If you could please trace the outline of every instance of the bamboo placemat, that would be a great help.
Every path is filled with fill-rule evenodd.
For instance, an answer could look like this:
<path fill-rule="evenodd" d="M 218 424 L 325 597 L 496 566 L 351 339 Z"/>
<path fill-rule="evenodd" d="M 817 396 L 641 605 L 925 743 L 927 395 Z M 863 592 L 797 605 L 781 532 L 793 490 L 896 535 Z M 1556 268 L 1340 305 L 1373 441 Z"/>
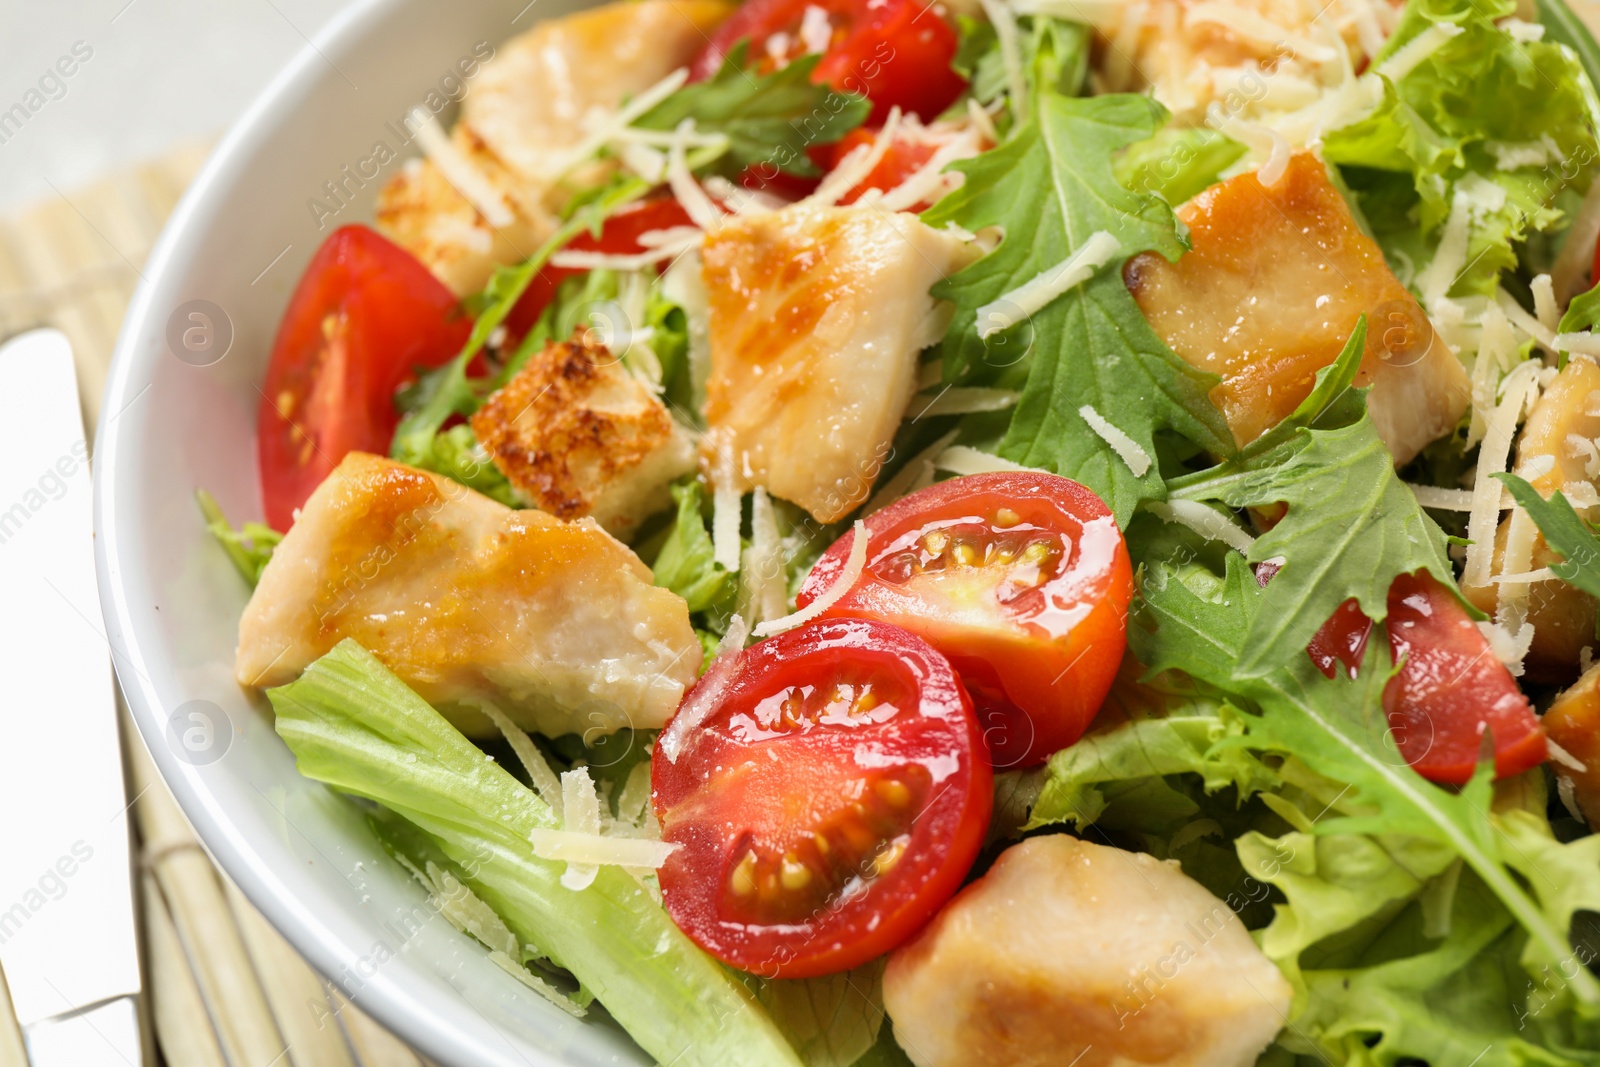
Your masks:
<path fill-rule="evenodd" d="M 138 844 L 147 1000 L 159 1051 L 169 1067 L 427 1067 L 424 1060 L 346 1000 L 337 989 L 314 972 L 210 862 L 156 771 L 133 725 L 124 716 L 123 733 Z M 164 222 L 204 158 L 207 146 L 196 144 L 87 188 L 60 190 L 34 206 L 0 218 L 0 340 L 40 325 L 60 328 L 73 343 L 87 429 L 93 434 L 114 343 L 143 265 Z M 0 1029 L 0 1061 L 6 1060 L 7 1031 Z M 308 1004 L 327 1003 L 327 1013 L 312 1013 Z"/>

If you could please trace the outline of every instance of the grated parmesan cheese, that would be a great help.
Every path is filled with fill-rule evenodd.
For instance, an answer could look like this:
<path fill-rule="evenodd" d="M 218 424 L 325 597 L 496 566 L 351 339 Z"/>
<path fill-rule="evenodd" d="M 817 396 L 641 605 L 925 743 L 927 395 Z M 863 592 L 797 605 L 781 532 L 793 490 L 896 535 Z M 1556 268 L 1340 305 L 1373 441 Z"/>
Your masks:
<path fill-rule="evenodd" d="M 753 632 L 756 637 L 764 638 L 794 628 L 820 616 L 844 596 L 859 578 L 865 566 L 868 538 L 864 523 L 858 518 L 853 527 L 851 548 L 844 567 L 831 585 L 804 608 L 778 619 L 769 620 L 755 627 Z"/>
<path fill-rule="evenodd" d="M 1537 360 L 1528 360 L 1518 365 L 1504 380 L 1502 398 L 1488 418 L 1475 477 L 1467 534 L 1473 544 L 1468 546 L 1462 581 L 1464 585 L 1481 586 L 1488 584 L 1502 485 L 1493 475 L 1506 471 L 1515 430 L 1524 410 L 1535 399 L 1536 376 L 1542 364 Z"/>
<path fill-rule="evenodd" d="M 1469 490 L 1444 488 L 1406 483 L 1413 493 L 1419 506 L 1437 510 L 1470 512 L 1473 495 Z"/>
<path fill-rule="evenodd" d="M 621 272 L 635 272 L 673 259 L 691 249 L 699 246 L 703 238 L 703 231 L 693 230 L 693 236 L 679 239 L 677 244 L 660 247 L 636 254 L 617 254 L 583 251 L 563 251 L 553 254 L 550 259 L 551 265 L 558 268 L 582 270 L 609 269 Z"/>
<path fill-rule="evenodd" d="M 981 387 L 947 387 L 942 390 L 922 407 L 913 420 L 928 416 L 935 416 L 1002 411 L 1014 406 L 1021 395 L 1015 390 Z"/>
<path fill-rule="evenodd" d="M 717 706 L 731 679 L 736 654 L 742 649 L 749 634 L 749 623 L 736 612 L 729 621 L 727 630 L 717 646 L 710 665 L 694 688 L 686 695 L 677 712 L 658 737 L 655 748 L 674 764 L 692 733 L 700 727 Z"/>
<path fill-rule="evenodd" d="M 900 108 L 896 106 L 891 108 L 882 127 L 876 132 L 871 145 L 860 145 L 852 149 L 838 165 L 823 178 L 814 192 L 800 202 L 810 206 L 833 206 L 870 175 L 891 148 L 903 120 Z"/>
<path fill-rule="evenodd" d="M 752 504 L 752 535 L 750 547 L 743 552 L 739 601 L 739 614 L 757 624 L 784 615 L 787 611 L 787 586 L 782 543 L 771 498 L 765 489 L 759 486 L 754 490 Z"/>
<path fill-rule="evenodd" d="M 716 451 L 717 460 L 713 493 L 713 561 L 732 574 L 740 569 L 740 530 L 742 523 L 742 495 L 735 484 L 734 463 L 731 447 L 724 443 Z"/>
<path fill-rule="evenodd" d="M 887 191 L 868 190 L 862 197 L 863 201 L 871 200 L 884 211 L 908 211 L 920 204 L 938 200 L 950 190 L 957 187 L 962 179 L 959 172 L 945 173 L 949 163 L 979 155 L 983 148 L 979 133 L 970 129 L 940 145 L 931 157 L 899 185 Z"/>
<path fill-rule="evenodd" d="M 968 446 L 956 445 L 946 449 L 937 456 L 935 462 L 936 468 L 960 475 L 967 475 L 1005 471 L 1024 471 L 1032 469 L 997 456 Z"/>
<path fill-rule="evenodd" d="M 568 863 L 568 870 L 561 882 L 567 888 L 585 888 L 593 882 L 593 873 L 581 887 L 569 884 L 568 877 L 574 869 L 596 872 L 599 866 L 613 866 L 638 869 L 655 869 L 663 865 L 679 845 L 632 837 L 607 837 L 598 833 L 536 828 L 530 831 L 529 836 L 535 855 L 548 861 Z"/>
<path fill-rule="evenodd" d="M 1510 35 L 1513 40 L 1524 43 L 1541 41 L 1545 34 L 1546 27 L 1540 24 L 1532 23 L 1512 16 L 1498 23 L 1497 27 Z"/>
<path fill-rule="evenodd" d="M 530 838 L 535 844 L 535 855 L 540 854 L 536 835 L 543 833 L 559 833 L 564 831 L 573 836 L 585 837 L 589 836 L 598 837 L 602 828 L 599 811 L 599 799 L 586 766 L 561 773 L 563 813 L 563 831 L 535 830 L 530 833 Z M 580 891 L 589 887 L 599 872 L 595 863 L 568 860 L 568 865 L 561 877 L 561 884 L 569 890 Z"/>
<path fill-rule="evenodd" d="M 694 119 L 684 119 L 677 127 L 677 135 L 669 147 L 666 174 L 669 187 L 675 197 L 693 222 L 703 230 L 714 228 L 719 223 L 724 213 L 701 187 L 688 168 L 686 153 L 686 137 L 694 132 Z"/>
<path fill-rule="evenodd" d="M 1021 286 L 978 308 L 976 312 L 980 339 L 985 339 L 1008 328 L 1040 311 L 1052 301 L 1092 276 L 1120 251 L 1120 243 L 1108 231 L 1096 231 L 1062 263 L 1041 273 Z"/>
<path fill-rule="evenodd" d="M 1254 11 L 1230 3 L 1209 0 L 1188 7 L 1185 18 L 1186 25 L 1218 25 L 1232 35 L 1244 38 L 1268 49 L 1284 43 L 1292 48 L 1296 54 L 1314 63 L 1326 63 L 1336 59 L 1338 52 L 1293 32 Z"/>
<path fill-rule="evenodd" d="M 1103 417 L 1090 404 L 1078 408 L 1078 413 L 1090 427 L 1122 460 L 1136 477 L 1143 477 L 1151 467 L 1151 458 L 1138 443 Z"/>
<path fill-rule="evenodd" d="M 803 12 L 798 35 L 808 54 L 826 52 L 830 44 L 833 28 L 827 9 L 808 3 Z"/>
<path fill-rule="evenodd" d="M 1197 501 L 1175 499 L 1167 501 L 1152 501 L 1147 506 L 1150 511 L 1165 522 L 1182 525 L 1208 539 L 1222 543 L 1242 554 L 1248 552 L 1255 542 L 1255 538 L 1216 510 Z"/>
<path fill-rule="evenodd" d="M 1440 22 L 1431 25 L 1397 50 L 1376 67 L 1376 73 L 1394 83 L 1402 80 L 1453 38 L 1465 31 L 1458 25 Z"/>
<path fill-rule="evenodd" d="M 426 108 L 419 105 L 411 111 L 411 122 L 416 124 L 415 136 L 423 151 L 450 185 L 494 228 L 501 229 L 511 226 L 516 217 L 502 195 L 478 167 L 452 143 L 437 120 Z"/>
<path fill-rule="evenodd" d="M 1554 334 L 1551 345 L 1559 351 L 1594 358 L 1600 358 L 1600 337 L 1589 331 Z"/>
<path fill-rule="evenodd" d="M 1496 658 L 1515 678 L 1523 674 L 1523 661 L 1531 645 L 1534 629 L 1531 625 L 1523 624 L 1514 632 L 1499 622 L 1478 621 L 1474 623 L 1483 635 Z"/>
<path fill-rule="evenodd" d="M 1012 10 L 1004 0 L 979 0 L 981 7 L 993 26 L 1007 77 L 1010 110 L 1017 121 L 1021 122 L 1027 113 L 1026 79 L 1022 61 L 1018 28 Z"/>
<path fill-rule="evenodd" d="M 1553 580 L 1557 577 L 1549 567 L 1518 573 L 1503 573 L 1492 578 L 1490 583 L 1498 585 L 1521 585 L 1545 581 Z"/>
<path fill-rule="evenodd" d="M 485 714 L 502 734 L 525 769 L 536 793 L 549 807 L 557 820 L 563 819 L 563 795 L 560 781 L 527 733 L 520 728 L 500 709 L 487 701 L 478 701 L 475 705 Z"/>
<path fill-rule="evenodd" d="M 573 168 L 588 160 L 608 144 L 617 139 L 632 136 L 627 130 L 637 120 L 684 85 L 689 77 L 688 67 L 680 67 L 667 75 L 654 85 L 638 94 L 614 112 L 604 113 L 594 122 L 587 136 L 569 149 L 549 154 L 544 166 L 545 176 L 553 181 L 560 178 Z"/>
<path fill-rule="evenodd" d="M 1581 774 L 1587 772 L 1587 765 L 1555 742 L 1546 738 L 1547 749 L 1551 760 Z"/>

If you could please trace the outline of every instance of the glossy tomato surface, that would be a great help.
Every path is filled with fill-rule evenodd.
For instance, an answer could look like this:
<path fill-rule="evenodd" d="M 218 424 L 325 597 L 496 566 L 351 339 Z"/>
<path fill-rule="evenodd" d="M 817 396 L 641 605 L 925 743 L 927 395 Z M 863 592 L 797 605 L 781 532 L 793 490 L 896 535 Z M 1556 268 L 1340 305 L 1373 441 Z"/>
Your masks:
<path fill-rule="evenodd" d="M 288 530 L 295 511 L 348 452 L 358 450 L 386 454 L 399 416 L 393 402 L 395 391 L 421 367 L 437 366 L 457 354 L 468 336 L 471 321 L 459 313 L 457 299 L 413 256 L 365 226 L 352 225 L 333 232 L 313 257 L 295 291 L 276 334 L 258 413 L 258 456 L 267 522 L 280 531 Z"/>
<path fill-rule="evenodd" d="M 891 950 L 914 934 L 959 887 L 983 840 L 991 811 L 993 780 L 970 701 L 948 662 L 927 643 L 899 628 L 872 621 L 838 620 L 808 624 L 716 662 L 686 699 L 652 754 L 653 798 L 665 841 L 679 846 L 659 873 L 664 902 L 676 923 L 703 948 L 731 966 L 769 977 L 807 977 L 851 969 Z"/>
<path fill-rule="evenodd" d="M 1342 603 L 1328 620 L 1313 636 L 1307 647 L 1307 653 L 1314 665 L 1329 679 L 1336 677 L 1342 667 L 1347 676 L 1356 678 L 1372 629 L 1372 621 L 1361 612 L 1358 601 L 1352 598 Z M 1276 562 L 1267 561 L 1256 565 L 1254 572 L 1258 585 L 1264 587 L 1280 568 Z"/>
<path fill-rule="evenodd" d="M 688 214 L 678 201 L 670 196 L 626 205 L 606 219 L 598 235 L 588 232 L 580 234 L 564 246 L 563 251 L 595 252 L 610 255 L 635 255 L 648 250 L 638 240 L 645 233 L 692 225 Z M 534 325 L 562 282 L 585 271 L 574 268 L 562 268 L 546 265 L 538 273 L 506 319 L 507 330 L 514 339 L 520 337 Z"/>
<path fill-rule="evenodd" d="M 866 177 L 840 199 L 841 204 L 852 204 L 870 189 L 888 191 L 899 186 L 931 159 L 936 150 L 935 145 L 925 140 L 913 141 L 897 138 Z M 837 167 L 852 150 L 861 146 L 873 146 L 882 131 L 857 128 L 833 146 L 829 169 Z M 922 209 L 920 205 L 912 210 Z"/>
<path fill-rule="evenodd" d="M 750 41 L 750 56 L 766 69 L 802 56 L 807 46 L 800 31 L 808 8 L 817 8 L 826 15 L 830 42 L 812 75 L 813 82 L 867 97 L 874 106 L 869 122 L 880 125 L 893 106 L 931 121 L 958 97 L 967 84 L 950 66 L 960 42 L 953 28 L 930 7 L 915 0 L 748 0 L 713 33 L 709 43 L 690 69 L 695 79 L 711 77 L 740 40 Z"/>
<path fill-rule="evenodd" d="M 1469 780 L 1481 756 L 1485 731 L 1492 732 L 1496 775 L 1502 778 L 1524 772 L 1547 759 L 1546 738 L 1537 716 L 1505 666 L 1495 657 L 1485 637 L 1450 590 L 1426 572 L 1399 575 L 1390 586 L 1386 624 L 1392 656 L 1400 671 L 1384 689 L 1385 711 L 1398 751 L 1418 773 L 1437 783 L 1460 784 Z"/>
<path fill-rule="evenodd" d="M 994 766 L 1002 769 L 1036 764 L 1080 737 L 1100 707 L 1117 672 L 1126 645 L 1126 618 L 1133 591 L 1132 570 L 1123 537 L 1105 504 L 1083 485 L 1051 474 L 1030 471 L 981 474 L 948 480 L 914 493 L 865 518 L 868 543 L 864 573 L 825 616 L 881 619 L 914 631 L 944 653 L 960 672 L 976 705 Z M 802 587 L 797 602 L 804 607 L 831 587 L 845 568 L 855 534 L 847 533 L 821 557 Z"/>

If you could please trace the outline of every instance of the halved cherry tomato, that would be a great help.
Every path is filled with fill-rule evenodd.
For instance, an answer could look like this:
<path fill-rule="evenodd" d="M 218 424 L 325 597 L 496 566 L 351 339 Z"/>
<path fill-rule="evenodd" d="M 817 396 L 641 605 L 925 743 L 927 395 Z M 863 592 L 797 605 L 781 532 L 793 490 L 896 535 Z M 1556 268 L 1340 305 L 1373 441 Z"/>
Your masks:
<path fill-rule="evenodd" d="M 974 699 L 994 766 L 1002 768 L 1035 765 L 1078 739 L 1098 711 L 1116 674 L 1126 644 L 1126 617 L 1134 585 L 1125 543 L 1108 508 L 1090 490 L 1068 479 L 1040 472 L 1000 472 L 953 479 L 914 493 L 865 518 L 868 556 L 861 578 L 824 616 L 882 619 L 918 633 L 951 659 Z M 853 531 L 836 541 L 812 569 L 796 600 L 803 607 L 831 587 L 845 566 L 853 541 Z"/>
<path fill-rule="evenodd" d="M 274 341 L 258 416 L 258 457 L 267 523 L 286 532 L 296 510 L 349 451 L 387 452 L 397 420 L 393 394 L 421 366 L 436 366 L 454 356 L 466 341 L 472 323 L 458 312 L 458 301 L 416 258 L 365 226 L 350 225 L 334 231 L 313 257 L 293 294 Z"/>
<path fill-rule="evenodd" d="M 1384 705 L 1392 735 L 1402 756 L 1418 773 L 1434 782 L 1460 784 L 1469 780 L 1479 759 L 1485 730 L 1492 731 L 1497 778 L 1518 774 L 1542 763 L 1548 757 L 1545 734 L 1531 706 L 1508 671 L 1494 655 L 1486 639 L 1449 589 L 1425 572 L 1399 575 L 1390 586 L 1386 624 L 1393 660 L 1402 666 L 1385 688 Z"/>
<path fill-rule="evenodd" d="M 897 138 L 876 165 L 859 184 L 839 200 L 841 204 L 852 204 L 869 189 L 886 191 L 896 188 L 931 159 L 936 150 L 935 145 L 926 141 L 913 141 Z M 847 135 L 833 146 L 829 169 L 836 168 L 852 150 L 863 145 L 872 146 L 882 131 L 858 128 Z"/>
<path fill-rule="evenodd" d="M 930 7 L 917 0 L 749 0 L 713 32 L 710 42 L 691 67 L 691 76 L 697 80 L 712 76 L 739 40 L 750 40 L 750 57 L 766 70 L 789 62 L 806 52 L 800 31 L 808 7 L 817 7 L 826 14 L 830 29 L 830 44 L 811 76 L 814 83 L 865 96 L 874 104 L 870 122 L 880 125 L 893 105 L 930 121 L 958 98 L 967 83 L 950 68 L 960 42 L 953 28 Z"/>
<path fill-rule="evenodd" d="M 674 197 L 662 197 L 628 205 L 606 218 L 598 237 L 586 231 L 569 242 L 562 250 L 592 252 L 613 255 L 634 255 L 647 251 L 639 242 L 639 236 L 649 232 L 693 224 L 685 209 Z M 514 338 L 522 336 L 534 325 L 562 282 L 585 271 L 574 268 L 561 268 L 547 265 L 540 270 L 506 319 L 507 332 Z"/>
<path fill-rule="evenodd" d="M 926 642 L 898 627 L 870 621 L 842 620 L 807 624 L 712 665 L 677 713 L 695 720 L 678 751 L 659 741 L 652 757 L 653 798 L 665 841 L 679 846 L 659 873 L 664 903 L 675 922 L 702 948 L 734 967 L 771 977 L 806 977 L 843 971 L 878 957 L 910 938 L 957 889 L 979 851 L 991 813 L 993 780 L 969 698 L 948 662 Z"/>

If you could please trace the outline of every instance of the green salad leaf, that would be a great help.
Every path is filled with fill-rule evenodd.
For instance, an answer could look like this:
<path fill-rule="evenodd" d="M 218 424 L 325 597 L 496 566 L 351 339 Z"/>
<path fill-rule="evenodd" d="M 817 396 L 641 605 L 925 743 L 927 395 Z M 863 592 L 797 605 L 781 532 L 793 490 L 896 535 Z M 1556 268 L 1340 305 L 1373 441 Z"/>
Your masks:
<path fill-rule="evenodd" d="M 1138 475 L 1079 413 L 1089 406 L 1153 458 L 1156 432 L 1170 429 L 1215 454 L 1231 454 L 1232 442 L 1223 419 L 1206 395 L 1218 379 L 1186 364 L 1154 333 L 1124 283 L 1119 265 L 1126 257 L 1152 249 L 1173 260 L 1184 250 L 1170 206 L 1152 194 L 1130 192 L 1116 181 L 1111 160 L 1120 149 L 1148 138 L 1166 121 L 1166 111 L 1148 97 L 1116 95 L 1077 99 L 1047 91 L 1036 93 L 1031 117 L 999 148 L 952 166 L 965 175 L 965 183 L 923 214 L 926 223 L 938 227 L 952 222 L 974 232 L 995 225 L 1008 235 L 993 252 L 933 287 L 933 295 L 954 302 L 956 313 L 944 343 L 945 380 L 988 380 L 1021 385 L 1022 393 L 999 451 L 1005 458 L 1075 479 L 1099 493 L 1124 524 L 1141 500 L 1163 498 L 1166 486 L 1156 465 Z M 1058 268 L 1097 231 L 1108 231 L 1120 244 L 1113 263 L 1030 317 L 984 339 L 978 334 L 977 310 L 1045 272 Z"/>
<path fill-rule="evenodd" d="M 1230 552 L 1223 576 L 1195 563 L 1147 562 L 1140 617 L 1130 628 L 1130 649 L 1153 671 L 1179 670 L 1252 706 L 1242 743 L 1255 751 L 1294 757 L 1320 778 L 1342 785 L 1332 811 L 1302 830 L 1320 835 L 1357 834 L 1428 841 L 1430 856 L 1442 849 L 1480 880 L 1525 936 L 1520 959 L 1530 973 L 1568 958 L 1573 950 L 1568 940 L 1573 899 L 1585 899 L 1600 886 L 1600 865 L 1585 873 L 1577 886 L 1561 876 L 1576 865 L 1541 863 L 1543 879 L 1526 877 L 1527 860 L 1492 818 L 1492 768 L 1487 762 L 1469 784 L 1456 793 L 1429 783 L 1405 764 L 1388 733 L 1382 698 L 1391 671 L 1385 642 L 1373 642 L 1357 679 L 1326 679 L 1303 653 L 1265 673 L 1240 670 L 1257 617 L 1266 609 L 1267 592 L 1259 588 L 1242 556 Z M 1568 997 L 1584 1012 L 1600 1018 L 1600 982 L 1583 970 L 1569 982 Z M 1289 946 L 1307 942 L 1305 936 L 1294 936 Z M 1273 944 L 1270 930 L 1263 946 Z"/>
<path fill-rule="evenodd" d="M 1079 95 L 1086 84 L 1092 35 L 1087 25 L 1040 15 L 1026 15 L 1017 19 L 1019 59 L 1030 91 L 1046 90 L 1069 96 Z M 992 22 L 965 16 L 958 16 L 961 42 L 952 66 L 970 82 L 968 95 L 982 105 L 989 106 L 1010 92 L 1008 69 Z"/>
<path fill-rule="evenodd" d="M 1549 229 L 1562 219 L 1553 204 L 1565 187 L 1587 188 L 1588 165 L 1596 159 L 1594 90 L 1576 54 L 1556 40 L 1519 40 L 1495 23 L 1517 12 L 1513 0 L 1411 0 L 1374 66 L 1382 80 L 1382 100 L 1370 114 L 1323 136 L 1323 157 L 1343 168 L 1390 259 L 1412 265 L 1421 278 L 1438 247 L 1437 231 L 1453 211 L 1463 214 L 1469 241 L 1461 257 L 1448 263 L 1451 276 L 1433 280 L 1455 296 L 1491 293 L 1499 274 L 1517 263 L 1514 245 L 1533 231 Z M 1382 75 L 1384 62 L 1428 31 L 1454 34 L 1414 68 L 1392 81 Z"/>
<path fill-rule="evenodd" d="M 1565 0 L 1539 0 L 1534 4 L 1539 22 L 1546 30 L 1545 41 L 1567 47 L 1577 56 L 1592 85 L 1600 87 L 1600 47 L 1588 26 L 1572 10 Z"/>
<path fill-rule="evenodd" d="M 205 490 L 196 490 L 195 496 L 208 530 L 216 539 L 241 576 L 252 589 L 256 586 L 283 535 L 263 523 L 251 521 L 236 530 L 230 524 L 213 496 Z"/>
<path fill-rule="evenodd" d="M 718 607 L 726 608 L 737 592 L 737 576 L 725 570 L 713 561 L 713 543 L 703 515 L 703 493 L 697 480 L 690 479 L 671 486 L 671 493 L 677 507 L 675 522 L 655 559 L 653 569 L 655 584 L 670 590 L 684 598 L 692 615 Z"/>
<path fill-rule="evenodd" d="M 1302 650 L 1343 601 L 1354 597 L 1368 617 L 1381 621 L 1387 614 L 1388 589 L 1397 575 L 1425 569 L 1448 586 L 1454 581 L 1445 534 L 1417 503 L 1413 494 L 1394 472 L 1392 458 L 1365 409 L 1363 392 L 1348 388 L 1364 350 L 1365 324 L 1360 322 L 1335 363 L 1322 371 L 1314 390 L 1291 417 L 1231 462 L 1172 483 L 1172 498 L 1224 503 L 1235 508 L 1286 505 L 1284 517 L 1250 547 L 1249 562 L 1279 561 L 1279 569 L 1266 588 L 1263 603 L 1242 646 L 1238 671 L 1264 677 L 1288 662 L 1306 659 Z"/>
<path fill-rule="evenodd" d="M 1495 476 L 1505 483 L 1515 500 L 1533 520 L 1548 546 L 1563 556 L 1562 560 L 1551 564 L 1550 569 L 1567 583 L 1593 596 L 1600 597 L 1600 540 L 1586 522 L 1578 515 L 1562 492 L 1557 491 L 1547 501 L 1525 480 L 1512 473 L 1502 473 Z"/>
<path fill-rule="evenodd" d="M 278 732 L 294 753 L 300 773 L 339 790 L 378 802 L 426 833 L 476 895 L 490 905 L 522 943 L 531 944 L 593 992 L 640 1046 L 663 1062 L 711 1067 L 800 1067 L 801 1061 L 743 984 L 689 940 L 641 885 L 618 867 L 603 867 L 589 889 L 572 892 L 559 883 L 564 866 L 534 856 L 528 831 L 556 827 L 556 817 L 537 796 L 484 754 L 362 647 L 347 639 L 309 667 L 297 681 L 268 691 Z"/>
<path fill-rule="evenodd" d="M 1222 172 L 1244 156 L 1247 147 L 1208 127 L 1185 127 L 1165 126 L 1149 139 L 1130 145 L 1114 159 L 1114 171 L 1118 182 L 1127 189 L 1154 195 L 1175 206 L 1188 200 L 1218 181 Z"/>
<path fill-rule="evenodd" d="M 851 1067 L 874 1051 L 886 1018 L 882 1002 L 882 976 L 888 957 L 882 957 L 849 971 L 808 979 L 757 981 L 756 995 L 808 1067 Z"/>
<path fill-rule="evenodd" d="M 841 92 L 810 80 L 822 53 L 808 54 L 768 73 L 761 73 L 746 61 L 750 42 L 742 41 L 727 54 L 720 69 L 709 79 L 684 86 L 633 122 L 636 128 L 669 131 L 686 119 L 693 119 L 698 133 L 725 135 L 730 143 L 727 152 L 706 165 L 732 179 L 753 166 L 800 177 L 815 177 L 822 172 L 805 152 L 808 147 L 834 143 L 864 122 L 872 108 L 864 96 Z"/>

